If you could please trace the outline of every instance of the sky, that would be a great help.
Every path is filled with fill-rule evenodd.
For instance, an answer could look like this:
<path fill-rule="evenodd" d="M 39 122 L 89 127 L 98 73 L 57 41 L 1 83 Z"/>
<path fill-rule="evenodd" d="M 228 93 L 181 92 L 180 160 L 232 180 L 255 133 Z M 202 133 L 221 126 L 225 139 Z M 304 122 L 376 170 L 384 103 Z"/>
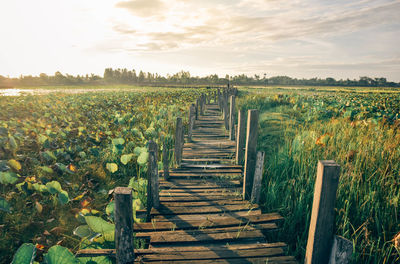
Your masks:
<path fill-rule="evenodd" d="M 361 76 L 384 77 L 391 81 L 400 82 L 400 0 L 234 0 L 50 0 L 0 0 L 0 75 L 13 77 L 23 75 L 53 74 L 57 71 L 76 75 L 90 73 L 102 75 L 106 67 L 135 69 L 165 75 L 184 70 L 200 76 L 216 73 L 220 76 L 242 74 L 268 76 L 285 75 L 298 78 L 327 77 L 357 79 Z"/>

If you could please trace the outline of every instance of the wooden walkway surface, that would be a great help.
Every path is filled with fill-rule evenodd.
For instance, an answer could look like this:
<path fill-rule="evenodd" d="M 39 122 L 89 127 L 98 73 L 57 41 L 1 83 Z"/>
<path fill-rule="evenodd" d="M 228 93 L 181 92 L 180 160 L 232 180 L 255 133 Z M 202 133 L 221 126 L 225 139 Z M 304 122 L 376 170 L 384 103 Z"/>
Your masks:
<path fill-rule="evenodd" d="M 184 144 L 182 163 L 179 168 L 171 170 L 169 180 L 160 179 L 160 205 L 158 209 L 153 208 L 151 212 L 151 221 L 147 223 L 138 223 L 134 225 L 135 238 L 144 238 L 149 240 L 149 249 L 135 250 L 136 262 L 141 263 L 297 263 L 294 257 L 285 256 L 285 243 L 269 243 L 266 239 L 265 233 L 273 231 L 277 232 L 277 223 L 284 219 L 277 213 L 262 214 L 258 206 L 242 199 L 242 166 L 234 165 L 235 141 L 230 141 L 221 119 L 221 114 L 217 104 L 210 104 L 205 106 L 205 113 L 196 120 L 191 142 Z"/>

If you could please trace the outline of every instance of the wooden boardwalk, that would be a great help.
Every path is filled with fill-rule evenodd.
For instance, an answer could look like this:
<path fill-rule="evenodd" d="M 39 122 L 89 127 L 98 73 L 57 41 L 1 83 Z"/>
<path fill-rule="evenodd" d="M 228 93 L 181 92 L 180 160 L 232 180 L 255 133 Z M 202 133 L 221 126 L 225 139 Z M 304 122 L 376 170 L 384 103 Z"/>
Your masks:
<path fill-rule="evenodd" d="M 170 170 L 168 180 L 161 179 L 159 196 L 160 206 L 151 210 L 151 221 L 147 223 L 139 223 L 134 225 L 135 238 L 146 238 L 149 242 L 149 249 L 135 250 L 136 262 L 141 263 L 297 263 L 293 257 L 285 256 L 285 243 L 268 243 L 264 234 L 278 229 L 277 223 L 284 219 L 277 213 L 262 214 L 258 205 L 242 200 L 242 178 L 243 170 L 242 166 L 234 165 L 235 141 L 230 141 L 221 118 L 221 112 L 216 104 L 205 105 L 205 113 L 196 120 L 191 141 L 184 144 L 182 162 L 179 168 Z M 160 177 L 164 172 L 160 171 Z"/>

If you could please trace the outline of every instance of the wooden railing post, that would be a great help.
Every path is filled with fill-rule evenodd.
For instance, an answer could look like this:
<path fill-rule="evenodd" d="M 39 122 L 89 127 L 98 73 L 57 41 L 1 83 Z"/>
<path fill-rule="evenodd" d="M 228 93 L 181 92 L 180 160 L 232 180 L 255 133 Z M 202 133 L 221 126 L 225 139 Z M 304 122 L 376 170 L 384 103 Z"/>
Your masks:
<path fill-rule="evenodd" d="M 167 180 L 169 179 L 169 154 L 168 145 L 165 141 L 163 145 L 162 159 L 163 165 L 163 169 L 164 179 Z"/>
<path fill-rule="evenodd" d="M 191 141 L 193 129 L 194 128 L 195 116 L 195 106 L 193 103 L 190 107 L 189 112 L 189 122 L 188 133 L 188 137 L 189 141 Z"/>
<path fill-rule="evenodd" d="M 256 152 L 258 132 L 258 120 L 259 112 L 255 109 L 251 109 L 253 110 L 248 110 L 247 131 L 246 143 L 245 158 L 244 172 L 243 191 L 243 199 L 249 200 L 251 197 L 252 188 L 253 186 L 256 156 Z"/>
<path fill-rule="evenodd" d="M 127 187 L 118 187 L 114 189 L 114 201 L 115 205 L 114 210 L 115 234 L 116 261 L 117 264 L 133 264 L 135 259 L 133 243 L 133 223 L 132 196 L 132 189 Z"/>
<path fill-rule="evenodd" d="M 220 111 L 223 111 L 222 106 L 222 97 L 220 89 L 218 89 L 218 103 Z"/>
<path fill-rule="evenodd" d="M 336 193 L 338 185 L 340 172 L 340 166 L 334 161 L 330 160 L 318 161 L 317 176 L 314 189 L 314 196 L 309 230 L 305 260 L 306 264 L 328 263 L 329 258 L 332 245 L 335 220 L 335 207 Z"/>
<path fill-rule="evenodd" d="M 234 128 L 235 118 L 234 112 L 235 114 L 235 96 L 233 95 L 231 96 L 230 97 L 230 106 L 229 123 L 229 139 L 231 140 L 235 140 L 235 132 Z"/>
<path fill-rule="evenodd" d="M 265 152 L 259 151 L 257 153 L 256 161 L 256 165 L 254 175 L 253 186 L 251 196 L 251 202 L 253 203 L 257 203 L 259 202 L 261 187 L 262 181 L 262 177 L 264 162 Z"/>
<path fill-rule="evenodd" d="M 198 120 L 199 106 L 199 99 L 196 100 L 195 111 L 195 116 L 196 120 Z"/>
<path fill-rule="evenodd" d="M 224 121 L 225 129 L 228 130 L 229 130 L 229 109 L 228 102 L 225 95 L 224 97 L 223 95 L 223 109 Z"/>
<path fill-rule="evenodd" d="M 213 103 L 214 102 L 215 105 L 217 98 L 217 93 L 218 92 L 214 91 L 213 95 L 214 99 Z"/>
<path fill-rule="evenodd" d="M 203 93 L 201 96 L 201 115 L 204 115 L 204 111 L 206 106 L 206 97 Z"/>
<path fill-rule="evenodd" d="M 182 118 L 178 117 L 176 121 L 175 141 L 175 160 L 177 165 L 179 166 L 181 163 L 182 155 L 182 151 L 181 149 L 183 144 L 182 141 L 183 135 Z"/>
<path fill-rule="evenodd" d="M 158 208 L 159 206 L 159 180 L 158 171 L 157 156 L 157 152 L 158 148 L 156 143 L 154 141 L 150 140 L 148 144 L 148 149 L 149 153 L 148 164 L 147 176 L 148 180 L 147 187 L 147 218 L 148 222 L 150 219 L 150 212 L 152 208 Z"/>
<path fill-rule="evenodd" d="M 245 111 L 241 108 L 238 113 L 238 123 L 237 128 L 236 147 L 236 163 L 240 165 L 244 164 L 243 163 L 245 150 L 246 130 L 246 125 L 245 120 L 246 116 L 245 115 Z"/>

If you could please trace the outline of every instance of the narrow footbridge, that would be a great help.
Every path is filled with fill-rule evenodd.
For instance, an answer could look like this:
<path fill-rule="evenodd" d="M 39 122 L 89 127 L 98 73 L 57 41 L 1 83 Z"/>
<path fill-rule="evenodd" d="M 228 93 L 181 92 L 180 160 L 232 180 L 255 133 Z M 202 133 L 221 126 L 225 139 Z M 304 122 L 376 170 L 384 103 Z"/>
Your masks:
<path fill-rule="evenodd" d="M 104 250 L 81 250 L 77 255 L 84 256 L 106 255 L 116 257 L 118 263 L 280 263 L 297 263 L 294 257 L 285 255 L 287 245 L 282 242 L 268 241 L 267 236 L 272 232 L 279 232 L 279 223 L 285 220 L 277 213 L 262 213 L 258 205 L 264 154 L 256 153 L 255 146 L 251 146 L 251 140 L 257 139 L 257 133 L 250 131 L 254 119 L 249 112 L 246 132 L 243 115 L 239 111 L 238 124 L 235 130 L 233 112 L 227 108 L 229 96 L 231 108 L 234 107 L 234 92 L 225 91 L 229 94 L 214 93 L 214 98 L 202 96 L 196 105 L 191 105 L 188 133 L 183 135 L 182 120 L 178 120 L 175 147 L 176 168 L 171 169 L 164 165 L 164 170 L 156 172 L 157 176 L 149 179 L 148 200 L 148 221 L 144 223 L 133 223 L 133 230 L 116 222 L 116 249 Z M 146 249 L 131 249 L 133 239 L 124 239 L 126 231 L 134 233 L 134 239 L 145 239 L 148 245 Z M 116 211 L 116 221 L 129 225 L 130 221 L 129 210 L 125 210 L 129 214 L 121 217 Z M 124 195 L 126 188 L 117 188 L 115 197 Z M 150 171 L 152 160 L 152 154 L 150 145 Z M 245 163 L 246 168 L 238 164 Z M 123 211 L 124 207 L 115 209 Z M 162 155 L 165 161 L 167 155 Z M 256 127 L 259 120 L 255 120 Z M 231 116 L 229 121 L 229 111 Z M 129 198 L 127 202 L 129 208 Z"/>

